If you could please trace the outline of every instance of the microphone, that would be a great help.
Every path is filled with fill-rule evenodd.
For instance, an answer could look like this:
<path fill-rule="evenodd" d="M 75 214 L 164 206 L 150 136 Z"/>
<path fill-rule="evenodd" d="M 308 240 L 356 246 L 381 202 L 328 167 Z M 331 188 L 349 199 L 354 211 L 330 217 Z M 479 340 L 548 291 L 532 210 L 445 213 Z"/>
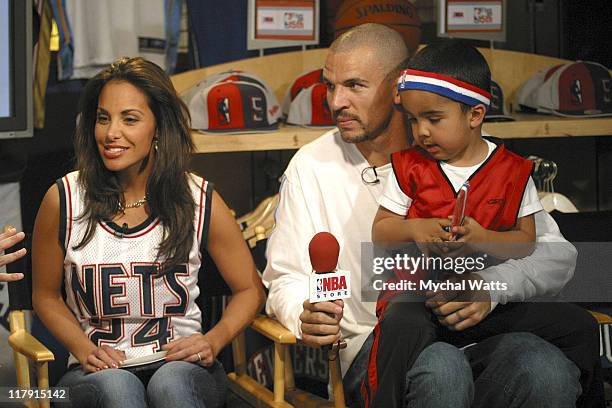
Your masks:
<path fill-rule="evenodd" d="M 330 232 L 318 232 L 311 240 L 309 244 L 309 255 L 311 264 L 314 272 L 310 276 L 310 303 L 350 298 L 350 276 L 348 271 L 338 270 L 337 267 L 340 249 L 337 239 Z M 331 369 L 330 375 L 335 379 L 335 385 L 341 381 L 341 371 L 337 358 L 340 349 L 346 348 L 346 341 L 340 340 L 336 343 L 322 346 L 323 351 L 327 356 Z M 344 397 L 340 393 L 338 398 Z M 345 406 L 342 402 L 341 406 Z"/>
<path fill-rule="evenodd" d="M 337 239 L 330 232 L 319 232 L 311 240 L 309 244 L 309 255 L 311 264 L 315 273 L 327 273 L 332 272 L 336 269 L 340 248 Z"/>
<path fill-rule="evenodd" d="M 339 244 L 335 237 L 329 232 L 320 232 L 313 237 L 309 244 L 309 251 L 310 261 L 314 272 L 310 277 L 310 296 L 309 301 L 312 303 L 350 298 L 350 280 L 349 271 L 337 270 L 337 265 L 340 248 Z"/>

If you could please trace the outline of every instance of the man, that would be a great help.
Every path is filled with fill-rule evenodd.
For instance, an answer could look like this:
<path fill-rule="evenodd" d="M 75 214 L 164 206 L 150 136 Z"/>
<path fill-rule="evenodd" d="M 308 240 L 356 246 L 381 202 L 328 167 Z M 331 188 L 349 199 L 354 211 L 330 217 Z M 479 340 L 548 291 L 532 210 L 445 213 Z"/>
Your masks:
<path fill-rule="evenodd" d="M 347 341 L 347 347 L 341 354 L 346 398 L 349 405 L 361 405 L 360 392 L 376 320 L 374 303 L 361 302 L 361 242 L 371 242 L 371 228 L 384 181 L 392 169 L 388 161 L 391 153 L 408 147 L 409 143 L 403 116 L 392 104 L 396 81 L 401 67 L 408 56 L 404 43 L 396 32 L 381 25 L 365 24 L 345 33 L 331 45 L 322 74 L 328 87 L 328 102 L 339 127 L 299 150 L 287 168 L 283 178 L 275 229 L 268 242 L 267 265 L 263 278 L 269 290 L 267 310 L 307 344 L 316 346 L 333 343 L 341 337 Z M 506 406 L 570 407 L 581 392 L 578 382 L 579 370 L 558 349 L 534 335 L 517 333 L 492 337 L 468 348 L 465 355 L 448 344 L 435 343 L 423 351 L 406 377 L 406 402 L 408 406 L 431 407 L 468 407 L 472 404 L 483 407 Z M 568 243 L 563 250 L 545 254 L 545 248 L 538 249 L 530 258 L 492 267 L 480 273 L 484 280 L 508 282 L 508 291 L 496 292 L 497 297 L 479 306 L 480 312 L 463 325 L 462 329 L 476 324 L 487 316 L 494 305 L 558 292 L 572 276 L 576 257 L 575 249 Z M 352 297 L 347 301 L 308 303 L 308 279 L 311 269 L 306 249 L 312 236 L 321 231 L 329 231 L 337 237 L 341 247 L 338 268 L 351 272 Z M 551 217 L 542 212 L 536 218 L 538 241 L 564 241 Z M 456 312 L 475 303 L 468 300 L 442 302 L 434 311 L 445 325 L 456 325 Z M 472 363 L 472 371 L 461 364 L 462 358 Z"/>

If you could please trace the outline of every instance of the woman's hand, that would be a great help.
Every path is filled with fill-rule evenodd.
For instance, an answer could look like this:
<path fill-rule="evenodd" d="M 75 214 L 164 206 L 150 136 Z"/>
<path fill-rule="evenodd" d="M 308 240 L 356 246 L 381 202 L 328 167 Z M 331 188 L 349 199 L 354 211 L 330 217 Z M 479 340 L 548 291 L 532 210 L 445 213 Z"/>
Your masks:
<path fill-rule="evenodd" d="M 109 346 L 105 345 L 100 347 L 94 348 L 80 361 L 84 372 L 96 372 L 104 369 L 113 368 L 119 368 L 122 362 L 127 358 L 123 351 L 114 349 Z"/>
<path fill-rule="evenodd" d="M 208 338 L 204 335 L 200 333 L 195 333 L 190 336 L 177 339 L 162 346 L 162 350 L 167 350 L 166 361 L 176 361 L 180 360 L 194 363 L 198 363 L 204 366 L 208 366 L 212 365 L 216 354 Z"/>

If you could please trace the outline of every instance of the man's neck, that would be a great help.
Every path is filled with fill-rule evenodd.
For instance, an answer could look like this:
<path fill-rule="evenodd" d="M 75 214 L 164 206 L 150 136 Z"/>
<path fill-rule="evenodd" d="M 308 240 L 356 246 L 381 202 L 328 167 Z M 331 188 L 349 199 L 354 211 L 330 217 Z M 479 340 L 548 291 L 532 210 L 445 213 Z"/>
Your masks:
<path fill-rule="evenodd" d="M 392 153 L 405 149 L 409 147 L 409 127 L 405 126 L 403 115 L 399 112 L 394 112 L 387 128 L 382 131 L 375 139 L 355 144 L 356 146 L 371 166 L 380 167 L 390 162 L 390 157 Z"/>

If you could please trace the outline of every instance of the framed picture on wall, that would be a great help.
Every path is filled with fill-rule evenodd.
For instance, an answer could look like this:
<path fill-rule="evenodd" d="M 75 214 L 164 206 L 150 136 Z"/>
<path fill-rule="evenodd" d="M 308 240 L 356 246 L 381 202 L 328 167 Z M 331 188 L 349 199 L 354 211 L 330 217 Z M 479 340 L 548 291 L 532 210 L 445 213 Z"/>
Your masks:
<path fill-rule="evenodd" d="M 247 40 L 249 49 L 260 49 L 293 46 L 302 46 L 319 43 L 319 0 L 249 0 Z"/>
<path fill-rule="evenodd" d="M 437 5 L 438 25 L 438 37 L 451 37 L 495 41 L 505 41 L 506 37 L 506 0 L 438 0 Z"/>

